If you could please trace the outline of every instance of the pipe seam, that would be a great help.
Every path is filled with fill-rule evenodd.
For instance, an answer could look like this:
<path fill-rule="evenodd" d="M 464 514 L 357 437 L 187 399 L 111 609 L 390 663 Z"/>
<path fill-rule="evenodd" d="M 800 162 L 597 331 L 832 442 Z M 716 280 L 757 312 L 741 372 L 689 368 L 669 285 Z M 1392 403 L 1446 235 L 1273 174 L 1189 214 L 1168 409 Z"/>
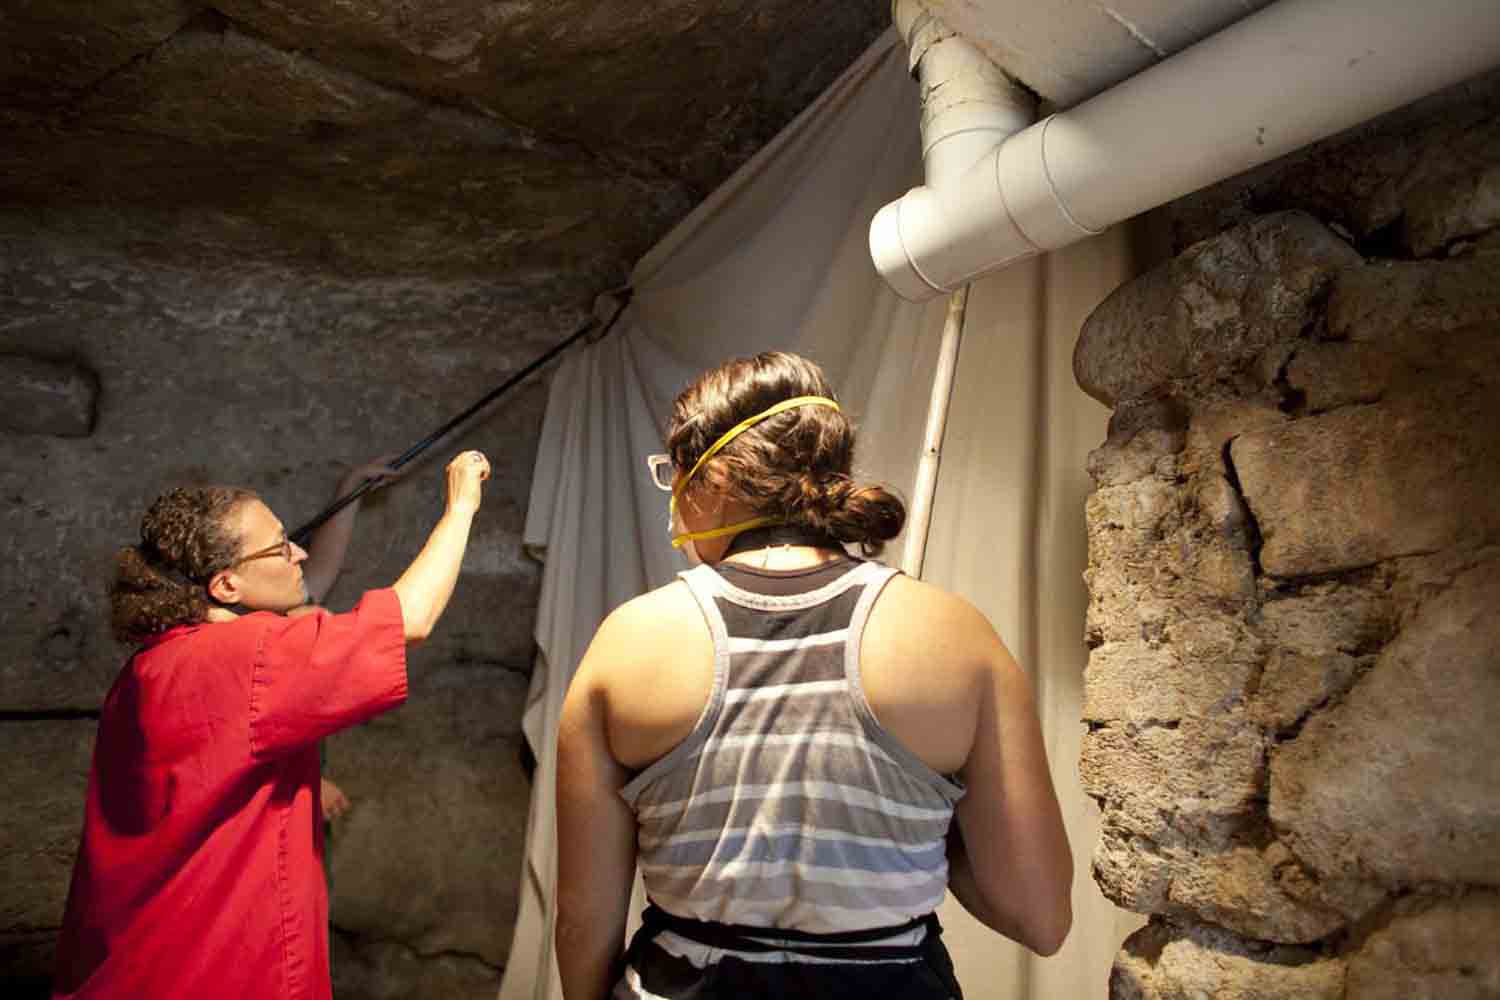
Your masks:
<path fill-rule="evenodd" d="M 1104 232 L 1104 228 L 1092 229 L 1078 221 L 1071 212 L 1058 189 L 1048 160 L 1046 142 L 1048 129 L 1057 118 L 1055 114 L 1049 116 L 1040 123 L 1039 149 L 1041 170 L 1050 192 L 1059 211 L 1069 224 L 1073 225 L 1084 237 L 1098 235 Z"/>
<path fill-rule="evenodd" d="M 905 256 L 909 265 L 918 278 L 936 293 L 942 293 L 948 290 L 933 282 L 922 269 L 908 248 L 903 231 L 902 214 L 908 199 L 902 198 L 898 203 L 896 233 L 902 252 Z"/>

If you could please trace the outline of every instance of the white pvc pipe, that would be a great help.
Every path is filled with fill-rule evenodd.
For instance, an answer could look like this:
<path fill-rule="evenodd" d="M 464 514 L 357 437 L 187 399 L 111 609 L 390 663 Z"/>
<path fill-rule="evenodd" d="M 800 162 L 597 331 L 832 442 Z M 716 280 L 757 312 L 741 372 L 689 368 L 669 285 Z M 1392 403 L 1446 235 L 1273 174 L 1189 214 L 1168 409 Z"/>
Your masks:
<path fill-rule="evenodd" d="M 909 46 L 910 66 L 921 85 L 923 161 L 928 186 L 949 186 L 1009 136 L 1026 127 L 1036 118 L 1033 97 L 1014 83 L 976 47 L 943 24 L 916 0 L 893 0 L 892 20 Z M 919 460 L 901 565 L 906 574 L 919 579 L 923 568 L 946 423 L 962 337 L 968 291 L 967 285 L 951 294 L 930 399 L 922 454 Z"/>
<path fill-rule="evenodd" d="M 1500 0 L 1281 0 L 1067 112 L 1055 115 L 1008 138 L 955 177 L 929 182 L 881 209 L 870 226 L 870 250 L 876 267 L 899 296 L 923 301 L 1024 257 L 1068 245 L 1117 223 L 1500 65 Z"/>
<path fill-rule="evenodd" d="M 973 44 L 947 27 L 916 0 L 893 0 L 893 22 L 909 46 L 909 65 L 920 82 L 922 107 L 921 131 L 926 184 L 938 187 L 952 181 L 1009 136 L 1031 124 L 1036 118 L 1034 97 L 1013 82 Z"/>
<path fill-rule="evenodd" d="M 950 296 L 940 345 L 939 358 L 931 392 L 923 449 L 919 462 L 913 492 L 914 500 L 907 525 L 901 567 L 904 574 L 920 580 L 922 574 L 947 417 L 961 344 L 969 288 L 966 284 Z"/>

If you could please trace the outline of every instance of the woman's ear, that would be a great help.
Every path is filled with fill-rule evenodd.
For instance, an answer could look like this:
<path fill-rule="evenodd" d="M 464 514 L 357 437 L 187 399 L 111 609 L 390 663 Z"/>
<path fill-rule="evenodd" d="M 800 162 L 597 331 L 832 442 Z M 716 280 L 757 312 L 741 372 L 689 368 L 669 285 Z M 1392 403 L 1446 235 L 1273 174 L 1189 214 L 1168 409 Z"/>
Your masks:
<path fill-rule="evenodd" d="M 234 605 L 240 603 L 241 591 L 237 575 L 231 570 L 221 570 L 211 578 L 206 588 L 210 596 L 221 605 Z"/>

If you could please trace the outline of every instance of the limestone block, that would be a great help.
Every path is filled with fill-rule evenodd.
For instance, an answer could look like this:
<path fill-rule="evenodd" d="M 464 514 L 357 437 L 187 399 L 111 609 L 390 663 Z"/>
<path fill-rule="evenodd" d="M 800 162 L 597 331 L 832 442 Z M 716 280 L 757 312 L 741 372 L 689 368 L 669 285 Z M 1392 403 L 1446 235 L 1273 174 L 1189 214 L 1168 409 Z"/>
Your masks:
<path fill-rule="evenodd" d="M 498 967 L 505 963 L 514 925 L 530 789 L 521 768 L 521 717 L 529 680 L 519 673 L 491 667 L 416 667 L 410 671 L 411 695 L 406 706 L 329 740 L 326 774 L 348 794 L 354 807 L 331 831 L 332 919 L 336 927 L 360 937 L 398 942 L 418 954 L 461 953 Z"/>
<path fill-rule="evenodd" d="M 1183 497 L 1182 492 L 1172 485 L 1152 478 L 1123 485 L 1095 490 L 1086 501 L 1086 515 L 1090 524 L 1100 531 L 1119 531 L 1125 542 L 1140 545 L 1158 540 L 1175 529 L 1179 522 Z"/>
<path fill-rule="evenodd" d="M 1119 906 L 1133 911 L 1205 921 L 1253 939 L 1286 943 L 1305 943 L 1319 940 L 1347 924 L 1347 918 L 1315 895 L 1300 890 L 1307 876 L 1284 846 L 1275 842 L 1264 848 L 1233 844 L 1221 850 L 1184 840 L 1153 841 L 1116 828 L 1107 822 L 1093 856 L 1093 876 L 1104 895 Z"/>
<path fill-rule="evenodd" d="M 77 366 L 12 354 L 0 355 L 0 431 L 68 437 L 88 436 L 93 428 L 98 382 L 93 373 Z"/>
<path fill-rule="evenodd" d="M 1251 715 L 1258 724 L 1279 732 L 1288 730 L 1306 717 L 1308 713 L 1345 693 L 1355 682 L 1360 673 L 1371 665 L 1369 658 L 1358 658 L 1336 651 L 1309 655 L 1278 648 L 1270 654 L 1250 705 Z"/>
<path fill-rule="evenodd" d="M 1187 913 L 1252 939 L 1294 944 L 1318 941 L 1344 926 L 1347 920 L 1341 913 L 1288 889 L 1288 882 L 1280 873 L 1298 864 L 1284 845 L 1274 842 L 1264 848 L 1237 846 L 1222 852 L 1197 856 L 1185 851 L 1171 881 L 1166 902 L 1172 910 Z"/>
<path fill-rule="evenodd" d="M 1086 320 L 1074 356 L 1074 375 L 1085 392 L 1108 404 L 1144 396 L 1159 387 L 1182 380 L 1208 391 L 1216 381 L 1247 371 L 1272 345 L 1297 338 L 1319 308 L 1318 299 L 1339 269 L 1359 263 L 1359 254 L 1310 216 L 1294 212 L 1266 216 L 1188 248 L 1172 260 L 1115 291 Z"/>
<path fill-rule="evenodd" d="M 85 721 L 0 721 L 0 758 L 5 764 L 0 775 L 0 888 L 0 978 L 51 975 L 51 955 L 61 922 L 82 825 L 88 773 L 97 723 Z"/>
<path fill-rule="evenodd" d="M 1343 582 L 1330 582 L 1307 587 L 1295 595 L 1267 601 L 1260 609 L 1260 620 L 1264 633 L 1286 650 L 1312 656 L 1334 651 L 1355 654 L 1376 651 L 1396 633 L 1396 610 L 1388 592 L 1378 586 L 1361 586 Z"/>
<path fill-rule="evenodd" d="M 1298 736 L 1274 749 L 1271 762 L 1269 810 L 1280 836 L 1311 871 L 1324 881 L 1364 879 L 1392 887 L 1420 883 L 1500 884 L 1500 731 L 1494 724 L 1492 707 L 1500 703 L 1500 615 L 1500 565 L 1490 561 L 1464 572 L 1419 607 L 1370 670 L 1338 704 L 1310 718 Z"/>
<path fill-rule="evenodd" d="M 1259 557 L 1264 571 L 1274 577 L 1290 578 L 1348 570 L 1400 556 L 1423 553 L 1500 534 L 1500 438 L 1479 428 L 1492 427 L 1500 415 L 1496 401 L 1475 396 L 1438 401 L 1408 397 L 1374 406 L 1345 409 L 1238 437 L 1230 448 L 1234 469 L 1265 541 Z"/>
<path fill-rule="evenodd" d="M 1430 256 L 1458 239 L 1477 235 L 1500 225 L 1500 140 L 1491 149 L 1495 162 L 1464 175 L 1438 178 L 1409 192 L 1403 203 L 1403 241 L 1413 254 L 1420 257 Z"/>
<path fill-rule="evenodd" d="M 1495 946 L 1500 939 L 1500 897 L 1493 893 L 1474 892 L 1455 899 L 1405 901 L 1390 922 L 1369 936 L 1361 948 L 1348 959 L 1348 1000 L 1409 1000 L 1413 998 L 1442 998 L 1446 1000 L 1478 1000 L 1500 996 L 1500 951 Z"/>
<path fill-rule="evenodd" d="M 1431 336 L 1500 323 L 1500 256 L 1479 255 L 1451 260 L 1408 262 L 1374 262 L 1342 271 L 1333 282 L 1326 313 L 1329 335 L 1355 342 L 1378 343 L 1423 359 L 1441 345 Z"/>
<path fill-rule="evenodd" d="M 1303 407 L 1310 413 L 1318 413 L 1350 405 L 1378 402 L 1390 386 L 1399 362 L 1396 356 L 1385 347 L 1364 343 L 1309 343 L 1299 347 L 1287 367 L 1287 383 L 1303 395 Z"/>
<path fill-rule="evenodd" d="M 1080 773 L 1084 790 L 1100 802 L 1105 822 L 1129 832 L 1160 840 L 1172 830 L 1185 836 L 1215 838 L 1237 825 L 1241 817 L 1257 807 L 1263 793 L 1265 746 L 1260 731 L 1239 711 L 1207 719 L 1186 716 L 1178 722 L 1145 725 L 1105 724 L 1094 727 L 1082 739 Z"/>
<path fill-rule="evenodd" d="M 1261 631 L 1274 644 L 1250 704 L 1251 715 L 1261 724 L 1273 730 L 1284 731 L 1300 722 L 1311 710 L 1343 695 L 1374 661 L 1368 654 L 1377 651 L 1395 631 L 1394 612 L 1387 592 L 1376 589 L 1332 583 L 1318 585 L 1295 596 L 1269 601 L 1260 610 Z"/>
<path fill-rule="evenodd" d="M 1088 470 L 1096 486 L 1122 485 L 1152 475 L 1163 458 L 1180 452 L 1185 444 L 1188 414 L 1184 407 L 1169 398 L 1123 401 L 1111 415 L 1106 443 L 1088 456 Z"/>
<path fill-rule="evenodd" d="M 1190 925 L 1179 930 L 1158 920 L 1128 937 L 1112 968 L 1110 984 L 1110 1000 L 1343 1000 L 1345 973 L 1343 962 L 1325 957 L 1311 949 L 1283 946 L 1268 946 L 1240 940 L 1228 932 Z"/>
<path fill-rule="evenodd" d="M 1235 620 L 1225 616 L 1206 616 L 1172 622 L 1163 632 L 1161 643 L 1143 641 L 1107 643 L 1091 651 L 1085 676 L 1084 720 L 1091 722 L 1158 722 L 1179 720 L 1187 716 L 1206 717 L 1222 713 L 1241 701 L 1258 673 L 1262 654 L 1257 640 Z"/>

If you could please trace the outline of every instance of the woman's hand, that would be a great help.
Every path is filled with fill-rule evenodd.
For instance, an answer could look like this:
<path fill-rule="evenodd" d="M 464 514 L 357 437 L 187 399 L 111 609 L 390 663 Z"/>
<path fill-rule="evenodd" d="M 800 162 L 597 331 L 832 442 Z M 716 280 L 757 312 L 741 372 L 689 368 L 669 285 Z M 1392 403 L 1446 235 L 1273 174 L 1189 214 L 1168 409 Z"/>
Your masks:
<path fill-rule="evenodd" d="M 477 511 L 481 502 L 481 484 L 490 476 L 490 465 L 486 457 L 476 449 L 462 453 L 454 458 L 447 467 L 448 508 L 450 512 L 471 514 Z"/>
<path fill-rule="evenodd" d="M 343 497 L 368 480 L 374 481 L 370 491 L 382 488 L 404 476 L 405 470 L 394 468 L 390 463 L 400 456 L 394 452 L 373 459 L 350 469 L 342 478 L 339 484 L 338 495 Z"/>

